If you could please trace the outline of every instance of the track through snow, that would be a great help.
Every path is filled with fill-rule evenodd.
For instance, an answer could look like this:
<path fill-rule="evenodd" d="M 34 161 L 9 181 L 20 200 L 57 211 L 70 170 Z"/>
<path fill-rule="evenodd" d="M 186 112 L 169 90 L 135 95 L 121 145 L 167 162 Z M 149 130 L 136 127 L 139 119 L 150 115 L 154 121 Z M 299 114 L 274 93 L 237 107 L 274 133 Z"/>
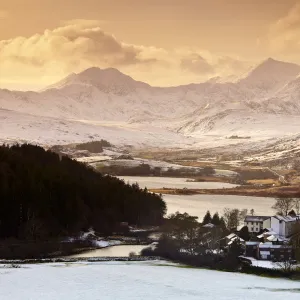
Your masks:
<path fill-rule="evenodd" d="M 281 279 L 271 279 L 235 273 L 227 273 L 200 269 L 182 268 L 163 262 L 128 263 L 114 262 L 108 263 L 85 263 L 65 264 L 29 265 L 19 269 L 0 269 L 0 299 L 19 300 L 51 300 L 55 299 L 62 300 L 95 300 L 118 299 L 127 300 L 167 299 L 180 300 L 184 299 L 229 300 L 263 300 L 267 299 L 278 300 L 286 299 L 293 300 L 300 299 L 300 283 Z"/>

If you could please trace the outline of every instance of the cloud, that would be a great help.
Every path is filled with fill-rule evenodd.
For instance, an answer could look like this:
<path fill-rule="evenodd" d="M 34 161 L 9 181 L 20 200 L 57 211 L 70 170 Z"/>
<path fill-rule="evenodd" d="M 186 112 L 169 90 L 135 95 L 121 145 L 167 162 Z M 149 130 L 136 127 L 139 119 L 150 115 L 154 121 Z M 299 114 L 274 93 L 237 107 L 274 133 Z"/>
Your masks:
<path fill-rule="evenodd" d="M 196 53 L 193 53 L 188 56 L 182 59 L 181 60 L 181 66 L 183 70 L 187 70 L 192 72 L 196 74 L 214 74 L 214 70 L 213 66 L 206 61 L 202 56 Z"/>
<path fill-rule="evenodd" d="M 271 25 L 269 37 L 269 43 L 272 51 L 279 53 L 285 53 L 289 55 L 295 55 L 299 56 L 300 46 L 300 3 L 298 3 L 289 11 L 287 15 L 278 20 L 276 23 Z"/>
<path fill-rule="evenodd" d="M 51 31 L 47 30 L 42 34 L 37 34 L 28 38 L 22 37 L 18 37 L 14 39 L 0 42 L 0 62 L 9 60 L 19 62 L 26 63 L 41 67 L 46 65 L 52 61 L 63 62 L 67 67 L 73 65 L 79 58 L 81 62 L 100 64 L 110 66 L 116 66 L 129 64 L 142 63 L 138 56 L 141 51 L 138 47 L 120 42 L 112 35 L 106 33 L 98 27 L 79 24 L 57 28 Z"/>
<path fill-rule="evenodd" d="M 9 16 L 9 15 L 8 11 L 2 10 L 0 10 L 0 21 L 8 18 Z"/>
<path fill-rule="evenodd" d="M 145 81 L 155 85 L 173 85 L 204 81 L 213 76 L 234 74 L 242 68 L 242 64 L 238 59 L 227 57 L 216 56 L 206 51 L 197 49 L 183 48 L 168 50 L 152 46 L 132 45 L 119 40 L 113 35 L 102 30 L 100 26 L 101 22 L 93 20 L 73 20 L 64 23 L 61 27 L 28 37 L 18 37 L 8 40 L 0 40 L 0 57 L 2 86 L 4 81 L 13 83 L 26 81 L 31 88 L 34 84 L 38 88 L 58 80 L 72 72 L 78 72 L 92 66 L 104 68 L 109 67 L 115 67 L 139 80 Z"/>

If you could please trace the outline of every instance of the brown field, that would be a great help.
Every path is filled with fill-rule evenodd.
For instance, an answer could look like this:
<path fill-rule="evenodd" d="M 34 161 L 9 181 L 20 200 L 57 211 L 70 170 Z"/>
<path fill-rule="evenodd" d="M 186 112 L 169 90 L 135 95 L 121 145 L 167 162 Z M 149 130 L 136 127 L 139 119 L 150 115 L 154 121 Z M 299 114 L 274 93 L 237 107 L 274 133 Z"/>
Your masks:
<path fill-rule="evenodd" d="M 203 194 L 214 195 L 236 195 L 245 196 L 268 197 L 283 197 L 281 198 L 293 197 L 297 198 L 300 197 L 300 188 L 298 184 L 294 186 L 285 186 L 266 188 L 242 187 L 235 188 L 229 189 L 165 189 L 155 189 L 149 190 L 152 192 L 164 194 L 187 195 Z"/>
<path fill-rule="evenodd" d="M 270 179 L 264 179 L 258 180 L 260 179 L 256 179 L 252 180 L 248 180 L 247 183 L 257 185 L 271 185 L 275 184 L 276 186 L 280 186 L 280 182 L 278 180 Z"/>
<path fill-rule="evenodd" d="M 210 162 L 196 161 L 190 160 L 192 161 L 182 160 L 174 160 L 173 163 L 185 166 L 194 167 L 212 167 L 218 169 L 222 169 L 234 171 L 236 168 L 228 164 L 222 163 Z"/>
<path fill-rule="evenodd" d="M 222 177 L 218 176 L 220 177 L 210 176 L 196 176 L 192 178 L 197 182 L 214 182 L 231 183 L 232 179 L 233 178 L 227 177 Z"/>

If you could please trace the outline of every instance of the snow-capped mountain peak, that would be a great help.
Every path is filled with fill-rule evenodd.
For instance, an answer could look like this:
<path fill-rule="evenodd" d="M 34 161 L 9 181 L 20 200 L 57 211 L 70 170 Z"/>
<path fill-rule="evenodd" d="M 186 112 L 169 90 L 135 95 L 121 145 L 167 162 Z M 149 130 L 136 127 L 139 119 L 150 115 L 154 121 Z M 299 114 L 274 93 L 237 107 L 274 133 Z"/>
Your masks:
<path fill-rule="evenodd" d="M 137 89 L 142 88 L 147 88 L 150 86 L 148 84 L 141 82 L 135 80 L 129 76 L 124 74 L 118 70 L 114 68 L 101 69 L 97 67 L 91 67 L 77 74 L 73 73 L 57 83 L 47 88 L 47 90 L 51 88 L 61 89 L 71 85 L 89 85 L 97 88 L 102 91 L 107 93 L 112 92 L 110 93 L 121 95 L 125 95 Z"/>
<path fill-rule="evenodd" d="M 129 129 L 133 141 L 136 128 L 141 128 L 145 137 L 145 141 L 153 141 L 152 137 L 156 136 L 155 132 L 162 132 L 162 139 L 201 138 L 206 135 L 220 137 L 236 135 L 241 136 L 257 136 L 272 137 L 298 130 L 300 123 L 300 65 L 282 62 L 269 58 L 251 70 L 242 80 L 226 82 L 223 78 L 217 77 L 203 83 L 161 88 L 153 87 L 145 83 L 137 81 L 116 69 L 102 69 L 94 67 L 77 74 L 73 73 L 57 83 L 40 92 L 23 92 L 0 90 L 0 113 L 4 116 L 11 116 L 12 132 L 11 136 L 15 136 L 15 129 L 24 134 L 30 129 L 35 139 L 44 138 L 35 129 L 38 123 L 45 132 L 49 132 L 49 128 L 53 128 L 53 140 L 59 131 L 66 141 L 81 140 L 83 135 L 85 140 L 94 132 L 114 134 L 116 128 L 125 134 Z M 84 134 L 76 131 L 76 127 L 83 128 Z M 153 129 L 150 137 L 147 129 L 151 125 Z M 43 123 L 39 123 L 39 119 L 47 120 L 47 126 Z M 29 123 L 25 126 L 21 121 L 21 117 Z M 6 130 L 2 130 L 2 136 L 7 135 Z M 276 125 L 281 122 L 280 128 Z"/>
<path fill-rule="evenodd" d="M 242 85 L 248 88 L 253 89 L 258 89 L 262 92 L 276 91 L 282 87 L 290 81 L 297 77 L 300 72 L 300 66 L 296 64 L 286 62 L 278 61 L 272 58 L 268 58 L 252 69 L 247 76 L 239 81 Z"/>

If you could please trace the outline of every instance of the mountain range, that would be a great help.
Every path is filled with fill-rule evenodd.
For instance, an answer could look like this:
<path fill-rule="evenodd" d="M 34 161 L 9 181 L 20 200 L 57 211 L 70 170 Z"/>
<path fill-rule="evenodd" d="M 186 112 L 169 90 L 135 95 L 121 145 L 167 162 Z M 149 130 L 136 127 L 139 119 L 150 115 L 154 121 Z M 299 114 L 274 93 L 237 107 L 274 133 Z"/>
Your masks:
<path fill-rule="evenodd" d="M 71 74 L 59 82 L 39 92 L 27 92 L 0 90 L 0 117 L 3 121 L 1 125 L 0 137 L 3 141 L 10 140 L 23 140 L 41 143 L 60 143 L 84 141 L 89 139 L 106 138 L 112 142 L 124 145 L 175 147 L 215 145 L 237 142 L 227 138 L 232 136 L 249 137 L 253 140 L 262 140 L 287 136 L 299 133 L 300 117 L 300 65 L 278 61 L 269 58 L 258 65 L 242 78 L 231 82 L 220 82 L 216 79 L 201 83 L 170 87 L 154 87 L 134 79 L 113 68 L 103 69 L 93 67 L 77 74 Z"/>

